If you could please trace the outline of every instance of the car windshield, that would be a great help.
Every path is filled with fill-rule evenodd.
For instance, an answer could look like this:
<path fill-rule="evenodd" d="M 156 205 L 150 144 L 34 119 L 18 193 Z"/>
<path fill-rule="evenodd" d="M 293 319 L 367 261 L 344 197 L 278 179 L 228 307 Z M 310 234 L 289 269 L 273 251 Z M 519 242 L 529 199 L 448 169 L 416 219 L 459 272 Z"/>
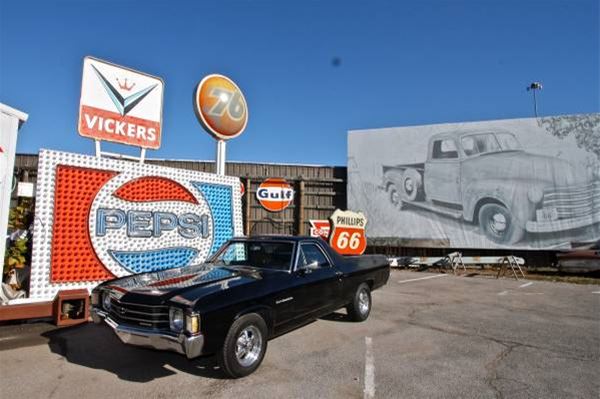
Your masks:
<path fill-rule="evenodd" d="M 515 136 L 509 133 L 484 133 L 482 134 L 477 134 L 466 136 L 461 139 L 461 143 L 464 151 L 467 156 L 471 156 L 476 155 L 495 152 L 520 150 L 521 149 L 520 145 Z"/>
<path fill-rule="evenodd" d="M 496 133 L 496 137 L 503 151 L 514 151 L 521 150 L 522 148 L 519 142 L 513 134 L 509 133 Z"/>
<path fill-rule="evenodd" d="M 212 263 L 219 264 L 231 267 L 242 266 L 247 266 L 265 269 L 289 271 L 291 266 L 294 244 L 290 242 L 275 242 L 253 241 L 233 241 L 220 251 L 215 258 L 212 259 Z"/>

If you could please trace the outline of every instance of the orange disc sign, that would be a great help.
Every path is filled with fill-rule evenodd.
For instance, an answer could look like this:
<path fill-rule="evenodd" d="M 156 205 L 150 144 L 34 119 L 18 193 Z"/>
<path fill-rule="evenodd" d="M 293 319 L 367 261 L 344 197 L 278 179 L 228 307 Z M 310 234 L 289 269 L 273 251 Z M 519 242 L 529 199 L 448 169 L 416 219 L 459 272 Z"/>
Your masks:
<path fill-rule="evenodd" d="M 294 191 L 291 185 L 283 179 L 277 178 L 269 178 L 262 182 L 258 188 L 256 194 L 256 196 L 261 205 L 267 210 L 271 212 L 280 212 L 287 208 L 293 200 L 294 196 Z"/>
<path fill-rule="evenodd" d="M 200 122 L 205 129 L 218 140 L 226 140 L 234 138 L 241 134 L 247 125 L 248 117 L 248 113 L 247 104 L 243 94 L 237 85 L 230 79 L 222 75 L 213 74 L 205 77 L 197 86 L 194 98 L 194 106 L 196 114 Z"/>

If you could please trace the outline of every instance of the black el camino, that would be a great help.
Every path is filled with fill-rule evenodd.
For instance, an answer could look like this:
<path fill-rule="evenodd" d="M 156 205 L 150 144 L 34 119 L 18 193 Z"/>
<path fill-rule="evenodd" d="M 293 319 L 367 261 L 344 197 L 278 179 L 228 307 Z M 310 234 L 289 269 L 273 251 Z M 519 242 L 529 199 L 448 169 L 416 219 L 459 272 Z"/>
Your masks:
<path fill-rule="evenodd" d="M 203 355 L 218 354 L 223 372 L 234 378 L 245 376 L 257 369 L 264 357 L 268 340 L 346 306 L 349 317 L 356 321 L 363 321 L 368 317 L 371 307 L 371 291 L 386 284 L 390 274 L 387 258 L 377 255 L 350 257 L 341 257 L 324 240 L 308 237 L 268 236 L 232 239 L 204 264 L 156 272 L 135 275 L 104 282 L 92 291 L 92 317 L 96 323 L 106 322 L 124 343 L 181 353 L 191 359 Z"/>

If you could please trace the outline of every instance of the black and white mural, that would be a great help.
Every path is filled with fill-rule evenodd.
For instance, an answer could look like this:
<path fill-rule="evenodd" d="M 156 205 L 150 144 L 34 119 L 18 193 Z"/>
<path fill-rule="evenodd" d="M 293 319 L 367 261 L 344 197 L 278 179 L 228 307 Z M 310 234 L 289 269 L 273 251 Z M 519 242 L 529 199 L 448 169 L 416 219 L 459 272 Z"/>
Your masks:
<path fill-rule="evenodd" d="M 409 246 L 436 246 L 462 248 L 496 248 L 549 249 L 570 248 L 579 243 L 600 240 L 600 114 L 561 116 L 350 131 L 348 135 L 348 209 L 364 212 L 369 220 L 367 236 L 371 238 L 394 238 Z"/>

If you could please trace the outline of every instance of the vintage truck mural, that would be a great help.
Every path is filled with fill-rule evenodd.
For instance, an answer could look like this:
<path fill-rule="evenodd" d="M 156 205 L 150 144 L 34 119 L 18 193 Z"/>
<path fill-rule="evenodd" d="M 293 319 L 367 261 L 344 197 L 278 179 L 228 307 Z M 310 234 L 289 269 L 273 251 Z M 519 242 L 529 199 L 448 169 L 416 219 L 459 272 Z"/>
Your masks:
<path fill-rule="evenodd" d="M 528 153 L 523 150 L 515 135 L 507 131 L 455 131 L 434 135 L 429 140 L 427 158 L 424 163 L 389 166 L 383 166 L 384 186 L 391 202 L 400 209 L 407 204 L 440 213 L 455 218 L 478 224 L 482 232 L 492 241 L 503 244 L 513 244 L 522 239 L 525 232 L 538 233 L 557 232 L 581 227 L 600 222 L 600 176 L 590 181 L 576 174 L 574 168 L 566 160 Z"/>
<path fill-rule="evenodd" d="M 600 156 L 593 150 L 598 146 L 583 139 L 600 137 L 600 115 L 553 117 L 551 133 L 545 120 L 525 119 L 380 129 L 357 131 L 349 133 L 349 206 L 365 212 L 372 222 L 368 233 L 370 237 L 402 238 L 409 246 L 411 241 L 430 243 L 435 246 L 467 247 L 570 248 L 572 242 L 588 242 L 600 239 Z"/>

